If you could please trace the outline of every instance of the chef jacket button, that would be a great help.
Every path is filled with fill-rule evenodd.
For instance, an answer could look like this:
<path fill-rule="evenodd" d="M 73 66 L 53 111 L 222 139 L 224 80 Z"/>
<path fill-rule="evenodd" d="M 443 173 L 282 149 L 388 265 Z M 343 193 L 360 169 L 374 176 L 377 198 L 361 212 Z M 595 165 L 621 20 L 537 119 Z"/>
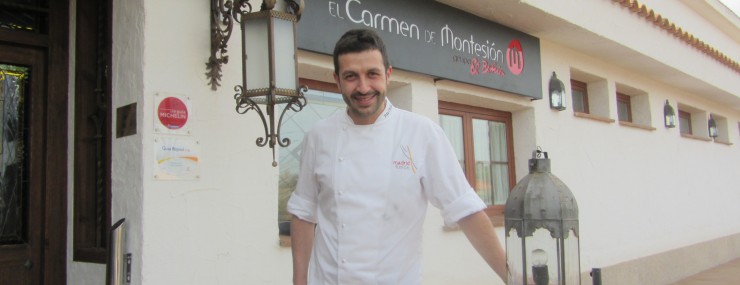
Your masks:
<path fill-rule="evenodd" d="M 343 157 L 339 157 L 339 161 L 343 161 L 345 159 Z"/>
<path fill-rule="evenodd" d="M 346 224 L 342 224 L 342 227 L 343 229 L 346 228 Z"/>
<path fill-rule="evenodd" d="M 338 193 L 340 196 L 343 195 L 343 191 L 339 191 Z"/>
<path fill-rule="evenodd" d="M 342 263 L 346 263 L 348 261 L 346 259 L 342 259 Z"/>

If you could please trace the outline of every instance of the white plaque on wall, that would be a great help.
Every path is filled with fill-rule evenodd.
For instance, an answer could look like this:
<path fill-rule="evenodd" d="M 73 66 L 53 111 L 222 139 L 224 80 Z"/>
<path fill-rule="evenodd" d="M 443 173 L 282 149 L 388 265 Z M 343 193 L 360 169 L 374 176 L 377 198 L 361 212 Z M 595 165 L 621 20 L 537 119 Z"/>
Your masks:
<path fill-rule="evenodd" d="M 199 142 L 192 139 L 169 137 L 155 139 L 154 148 L 154 178 L 160 180 L 188 180 L 200 178 L 200 147 Z"/>

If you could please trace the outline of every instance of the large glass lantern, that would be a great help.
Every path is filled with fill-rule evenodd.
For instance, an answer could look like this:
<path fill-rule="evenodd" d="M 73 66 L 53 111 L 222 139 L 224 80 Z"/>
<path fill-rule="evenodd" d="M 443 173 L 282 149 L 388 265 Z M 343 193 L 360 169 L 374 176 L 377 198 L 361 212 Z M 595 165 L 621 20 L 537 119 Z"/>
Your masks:
<path fill-rule="evenodd" d="M 580 273 L 578 207 L 575 198 L 567 186 L 550 172 L 550 162 L 546 152 L 536 150 L 529 162 L 529 174 L 514 187 L 507 201 L 505 211 L 506 251 L 509 271 L 507 285 L 543 285 L 547 284 L 568 285 L 580 285 Z"/>
<path fill-rule="evenodd" d="M 290 139 L 281 137 L 280 128 L 284 114 L 288 110 L 300 112 L 306 104 L 304 93 L 308 88 L 304 86 L 298 87 L 296 35 L 296 23 L 300 18 L 304 5 L 304 0 L 261 1 L 260 11 L 253 12 L 250 0 L 211 0 L 211 54 L 206 65 L 206 75 L 210 80 L 209 84 L 214 92 L 220 85 L 222 65 L 228 63 L 227 48 L 235 22 L 240 22 L 242 55 L 242 84 L 234 87 L 237 113 L 244 114 L 253 109 L 261 119 L 265 135 L 257 138 L 256 143 L 259 147 L 268 146 L 272 149 L 273 157 L 272 165 L 277 166 L 275 155 L 276 146 L 287 147 L 290 143 Z"/>
<path fill-rule="evenodd" d="M 246 70 L 244 73 L 246 77 L 245 81 L 249 83 L 248 87 L 244 83 L 245 92 L 244 96 L 255 97 L 273 95 L 280 96 L 298 96 L 297 88 L 298 84 L 296 69 L 297 64 L 296 60 L 295 25 L 297 17 L 292 14 L 273 9 L 256 12 L 246 13 L 241 21 L 241 26 L 243 33 L 243 51 L 245 55 L 242 60 Z"/>

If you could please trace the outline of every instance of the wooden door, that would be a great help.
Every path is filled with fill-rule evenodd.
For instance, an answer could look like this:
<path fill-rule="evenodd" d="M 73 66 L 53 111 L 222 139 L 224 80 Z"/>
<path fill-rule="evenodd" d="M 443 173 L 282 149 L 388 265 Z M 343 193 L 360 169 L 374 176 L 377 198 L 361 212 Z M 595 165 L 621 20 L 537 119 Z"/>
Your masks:
<path fill-rule="evenodd" d="M 2 75 L 0 82 L 0 284 L 46 285 L 66 284 L 67 246 L 67 175 L 68 129 L 69 25 L 69 0 L 0 0 L 0 71 Z"/>
<path fill-rule="evenodd" d="M 45 121 L 46 67 L 44 50 L 0 44 L 0 131 L 0 222 L 0 284 L 41 284 L 43 265 L 45 200 L 44 193 L 45 174 L 44 159 L 45 155 L 44 142 Z"/>

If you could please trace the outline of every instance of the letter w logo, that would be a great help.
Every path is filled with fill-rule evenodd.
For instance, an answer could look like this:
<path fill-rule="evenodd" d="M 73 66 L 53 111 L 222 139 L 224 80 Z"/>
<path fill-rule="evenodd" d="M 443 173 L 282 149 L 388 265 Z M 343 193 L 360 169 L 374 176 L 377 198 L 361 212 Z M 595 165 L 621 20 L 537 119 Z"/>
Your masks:
<path fill-rule="evenodd" d="M 521 45 L 519 41 L 515 39 L 511 41 L 508 47 L 507 52 L 506 58 L 507 64 L 509 69 L 513 74 L 518 75 L 523 71 L 524 65 L 524 60 L 523 51 Z"/>

